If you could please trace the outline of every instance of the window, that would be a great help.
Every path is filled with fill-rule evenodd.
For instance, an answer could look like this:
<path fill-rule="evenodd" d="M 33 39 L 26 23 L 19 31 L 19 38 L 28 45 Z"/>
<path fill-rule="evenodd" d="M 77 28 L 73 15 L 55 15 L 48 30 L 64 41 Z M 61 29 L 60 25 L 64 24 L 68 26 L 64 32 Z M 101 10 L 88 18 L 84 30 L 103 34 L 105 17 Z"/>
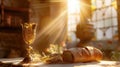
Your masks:
<path fill-rule="evenodd" d="M 95 39 L 97 40 L 101 40 L 114 39 L 118 39 L 117 34 L 118 36 L 118 31 L 117 24 L 118 26 L 117 17 L 117 9 L 116 11 L 117 7 L 116 8 L 117 4 L 116 6 L 116 0 L 92 0 L 92 12 L 93 10 L 92 19 L 91 20 L 94 25 L 94 26 L 96 30 L 96 35 Z"/>

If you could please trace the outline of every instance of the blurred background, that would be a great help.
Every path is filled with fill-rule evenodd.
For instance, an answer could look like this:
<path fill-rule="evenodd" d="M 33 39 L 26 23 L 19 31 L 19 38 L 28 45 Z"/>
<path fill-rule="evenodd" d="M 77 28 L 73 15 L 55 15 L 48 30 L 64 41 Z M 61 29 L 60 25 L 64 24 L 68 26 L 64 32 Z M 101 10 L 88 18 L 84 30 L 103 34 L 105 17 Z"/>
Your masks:
<path fill-rule="evenodd" d="M 80 39 L 76 37 L 76 26 L 81 23 L 83 23 L 87 20 L 88 21 L 87 23 L 91 24 L 94 26 L 95 32 L 94 36 L 91 40 L 89 45 L 92 46 L 93 46 L 102 50 L 104 54 L 104 59 L 107 60 L 119 60 L 120 56 L 119 50 L 120 50 L 119 44 L 120 40 L 119 41 L 120 35 L 120 4 L 119 6 L 120 2 L 119 0 L 0 0 L 0 26 L 0 52 L 1 58 L 22 57 L 24 57 L 25 51 L 25 44 L 22 35 L 22 31 L 21 24 L 30 22 L 32 23 L 36 23 L 36 36 L 35 40 L 32 45 L 33 49 L 38 51 L 40 53 L 45 52 L 48 50 L 46 49 L 50 47 L 50 44 L 54 44 L 59 46 L 57 47 L 60 47 L 62 42 L 66 44 L 63 46 L 71 47 L 76 45 L 73 45 L 80 41 Z"/>

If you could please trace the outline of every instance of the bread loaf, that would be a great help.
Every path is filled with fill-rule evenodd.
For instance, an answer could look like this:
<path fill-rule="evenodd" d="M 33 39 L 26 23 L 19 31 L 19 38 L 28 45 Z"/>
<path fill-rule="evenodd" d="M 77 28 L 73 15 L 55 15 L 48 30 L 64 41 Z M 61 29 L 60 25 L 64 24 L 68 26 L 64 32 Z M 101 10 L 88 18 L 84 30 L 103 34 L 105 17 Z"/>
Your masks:
<path fill-rule="evenodd" d="M 68 62 L 72 62 L 70 63 L 77 62 L 82 62 L 95 61 L 100 61 L 101 60 L 103 56 L 102 52 L 98 49 L 94 47 L 93 47 L 85 46 L 87 47 L 77 48 L 71 48 L 67 50 L 63 51 L 63 55 L 62 58 L 63 56 L 63 61 Z"/>

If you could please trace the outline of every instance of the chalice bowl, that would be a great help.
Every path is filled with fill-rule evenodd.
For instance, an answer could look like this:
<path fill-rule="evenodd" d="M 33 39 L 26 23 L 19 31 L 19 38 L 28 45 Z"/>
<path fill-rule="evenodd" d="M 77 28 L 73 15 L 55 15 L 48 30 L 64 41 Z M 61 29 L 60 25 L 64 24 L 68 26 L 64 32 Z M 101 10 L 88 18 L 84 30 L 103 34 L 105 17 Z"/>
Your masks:
<path fill-rule="evenodd" d="M 31 46 L 31 45 L 35 39 L 35 30 L 36 24 L 34 23 L 26 23 L 22 24 L 22 31 L 23 39 L 25 43 L 25 49 L 26 47 L 25 51 L 26 49 L 26 55 L 22 62 L 23 63 L 28 63 L 32 61 L 31 53 L 33 50 Z"/>

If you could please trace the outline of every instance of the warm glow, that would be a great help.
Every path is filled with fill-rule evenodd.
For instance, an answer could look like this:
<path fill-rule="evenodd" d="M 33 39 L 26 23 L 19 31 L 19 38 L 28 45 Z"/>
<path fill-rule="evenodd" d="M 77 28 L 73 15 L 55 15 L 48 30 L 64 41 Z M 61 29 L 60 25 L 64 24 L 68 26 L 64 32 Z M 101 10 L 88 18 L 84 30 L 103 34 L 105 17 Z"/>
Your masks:
<path fill-rule="evenodd" d="M 78 0 L 68 0 L 68 13 L 73 13 L 80 12 L 80 1 Z"/>
<path fill-rule="evenodd" d="M 68 4 L 68 31 L 75 31 L 76 29 L 77 22 L 78 24 L 80 20 L 80 0 L 67 0 Z"/>
<path fill-rule="evenodd" d="M 45 26 L 47 27 L 45 27 L 38 33 L 37 34 L 36 39 L 36 43 L 39 43 L 40 39 L 42 40 L 42 38 L 46 37 L 43 35 L 53 35 L 51 34 L 57 33 L 57 35 L 52 36 L 52 39 L 50 40 L 52 43 L 56 43 L 55 42 L 60 36 L 64 35 L 63 31 L 66 29 L 64 29 L 66 25 L 65 25 L 64 21 L 66 20 L 65 16 L 66 18 L 66 12 L 68 11 L 64 10 L 63 12 L 58 15 L 55 19 L 50 22 L 49 20 L 49 23 Z M 59 30 L 59 31 L 58 32 L 58 30 Z"/>
<path fill-rule="evenodd" d="M 66 16 L 67 10 L 65 10 L 59 14 L 56 18 L 51 21 L 47 21 L 49 22 L 43 29 L 38 32 L 36 36 L 35 43 L 39 44 L 38 46 L 39 47 L 37 49 L 41 47 L 42 46 L 39 46 L 40 45 L 47 45 L 45 44 L 41 44 L 38 43 L 42 40 L 43 42 L 43 39 L 47 37 L 48 38 L 49 38 L 50 43 L 53 43 L 53 44 L 51 44 L 49 48 L 47 49 L 46 50 L 50 52 L 52 54 L 57 53 L 58 50 L 57 47 L 58 46 L 60 45 L 52 45 L 60 38 L 63 39 L 61 38 L 64 34 L 64 32 L 66 29 L 65 30 L 66 23 L 64 23 L 66 19 Z M 38 61 L 40 61 L 45 62 L 47 58 L 48 60 L 49 58 L 47 57 L 49 56 L 44 53 L 44 52 L 44 50 L 40 56 L 42 57 L 39 57 L 39 55 L 35 53 L 34 52 L 34 56 L 32 53 L 33 60 Z M 57 35 L 52 35 L 55 34 Z"/>

